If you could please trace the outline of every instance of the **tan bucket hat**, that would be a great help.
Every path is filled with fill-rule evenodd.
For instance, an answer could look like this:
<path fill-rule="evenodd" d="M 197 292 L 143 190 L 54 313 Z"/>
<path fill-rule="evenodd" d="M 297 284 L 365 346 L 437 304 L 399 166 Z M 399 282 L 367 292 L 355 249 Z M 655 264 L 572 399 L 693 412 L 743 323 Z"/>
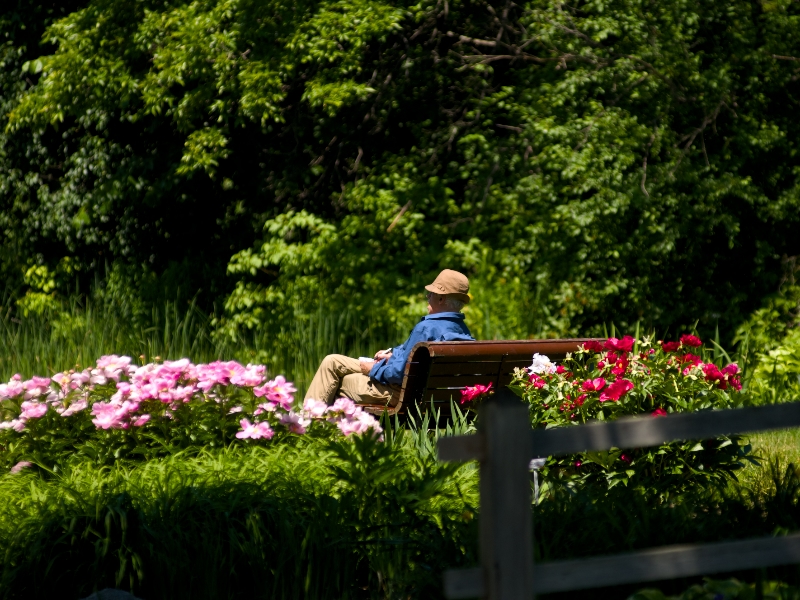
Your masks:
<path fill-rule="evenodd" d="M 425 290 L 442 295 L 452 295 L 462 302 L 467 303 L 470 301 L 469 293 L 469 281 L 467 277 L 461 273 L 450 269 L 444 269 L 437 277 L 432 284 L 425 286 Z"/>

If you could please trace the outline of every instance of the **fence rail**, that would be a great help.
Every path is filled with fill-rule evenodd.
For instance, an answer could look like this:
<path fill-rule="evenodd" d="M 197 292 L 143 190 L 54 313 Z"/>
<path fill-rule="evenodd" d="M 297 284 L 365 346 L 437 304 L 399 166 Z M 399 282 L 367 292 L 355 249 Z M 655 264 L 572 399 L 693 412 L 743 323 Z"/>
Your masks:
<path fill-rule="evenodd" d="M 578 452 L 655 446 L 672 441 L 708 439 L 712 437 L 800 426 L 800 403 L 653 417 L 636 417 L 549 430 L 530 430 L 527 410 L 509 390 L 501 390 L 482 409 L 477 435 L 440 438 L 438 445 L 439 459 L 446 461 L 479 460 L 481 505 L 480 538 L 481 568 L 449 571 L 444 576 L 445 597 L 453 599 L 483 597 L 493 600 L 528 600 L 535 593 L 559 592 L 795 563 L 800 563 L 800 534 L 716 543 L 660 547 L 636 552 L 538 564 L 533 563 L 530 489 L 527 471 L 528 463 L 532 457 L 571 454 Z"/>

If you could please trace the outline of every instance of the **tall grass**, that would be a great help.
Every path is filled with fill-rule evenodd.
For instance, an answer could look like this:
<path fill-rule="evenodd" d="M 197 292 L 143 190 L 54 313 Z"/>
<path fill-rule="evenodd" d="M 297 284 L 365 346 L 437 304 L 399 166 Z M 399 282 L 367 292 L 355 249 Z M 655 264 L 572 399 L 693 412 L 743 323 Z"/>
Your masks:
<path fill-rule="evenodd" d="M 97 358 L 105 354 L 123 354 L 144 360 L 190 358 L 195 362 L 206 362 L 221 359 L 265 363 L 273 374 L 283 374 L 295 382 L 302 394 L 325 354 L 338 353 L 352 356 L 371 355 L 377 350 L 399 343 L 398 333 L 375 330 L 363 316 L 347 311 L 335 314 L 318 311 L 305 320 L 288 323 L 279 336 L 270 336 L 258 331 L 234 339 L 214 335 L 214 316 L 206 314 L 195 305 L 169 302 L 152 308 L 147 318 L 137 315 L 127 305 L 97 302 L 74 296 L 57 312 L 24 315 L 15 310 L 7 297 L 0 310 L 0 378 L 5 382 L 13 373 L 51 375 L 64 369 L 92 365 Z"/>

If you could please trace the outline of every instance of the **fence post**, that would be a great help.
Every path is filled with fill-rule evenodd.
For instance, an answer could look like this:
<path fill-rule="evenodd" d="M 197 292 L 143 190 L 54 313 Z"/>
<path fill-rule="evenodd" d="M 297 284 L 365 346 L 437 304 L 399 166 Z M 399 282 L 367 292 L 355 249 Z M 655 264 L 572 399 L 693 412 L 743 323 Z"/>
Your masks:
<path fill-rule="evenodd" d="M 481 433 L 485 436 L 485 453 L 480 465 L 480 552 L 485 584 L 486 596 L 489 600 L 530 600 L 533 596 L 532 507 L 528 467 L 532 453 L 531 429 L 527 407 L 508 388 L 502 388 L 483 405 L 478 421 Z"/>

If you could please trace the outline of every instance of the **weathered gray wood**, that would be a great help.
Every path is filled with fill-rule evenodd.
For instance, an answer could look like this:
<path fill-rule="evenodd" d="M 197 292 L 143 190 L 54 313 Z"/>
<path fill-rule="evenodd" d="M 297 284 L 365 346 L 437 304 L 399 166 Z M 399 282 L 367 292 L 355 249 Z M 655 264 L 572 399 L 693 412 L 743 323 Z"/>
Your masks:
<path fill-rule="evenodd" d="M 443 578 L 444 580 L 444 596 L 450 600 L 454 600 L 472 598 L 479 598 L 485 595 L 484 575 L 483 568 L 479 568 L 450 570 L 445 571 Z"/>
<path fill-rule="evenodd" d="M 437 444 L 438 452 L 438 460 L 448 462 L 458 462 L 471 460 L 475 459 L 482 460 L 485 450 L 484 435 L 480 433 L 476 435 L 458 436 L 443 437 L 439 439 Z"/>
<path fill-rule="evenodd" d="M 711 438 L 721 435 L 787 428 L 800 426 L 800 402 L 764 407 L 668 415 L 664 417 L 641 416 L 621 419 L 606 423 L 599 422 L 580 426 L 534 430 L 532 434 L 532 456 L 544 456 L 570 454 L 583 451 L 599 451 L 613 448 L 641 448 L 678 440 L 698 440 Z"/>
<path fill-rule="evenodd" d="M 717 573 L 787 564 L 800 563 L 800 532 L 783 537 L 770 537 L 730 542 L 665 547 L 630 553 L 584 559 L 538 564 L 534 567 L 535 593 L 549 593 L 593 588 L 631 583 L 665 580 L 674 578 Z"/>
<path fill-rule="evenodd" d="M 480 465 L 480 487 L 481 507 L 479 528 L 481 563 L 485 577 L 486 597 L 490 600 L 530 600 L 533 596 L 532 515 L 528 467 L 530 455 L 530 427 L 527 409 L 511 391 L 505 389 L 499 391 L 480 408 L 479 428 L 485 439 L 485 453 Z"/>

